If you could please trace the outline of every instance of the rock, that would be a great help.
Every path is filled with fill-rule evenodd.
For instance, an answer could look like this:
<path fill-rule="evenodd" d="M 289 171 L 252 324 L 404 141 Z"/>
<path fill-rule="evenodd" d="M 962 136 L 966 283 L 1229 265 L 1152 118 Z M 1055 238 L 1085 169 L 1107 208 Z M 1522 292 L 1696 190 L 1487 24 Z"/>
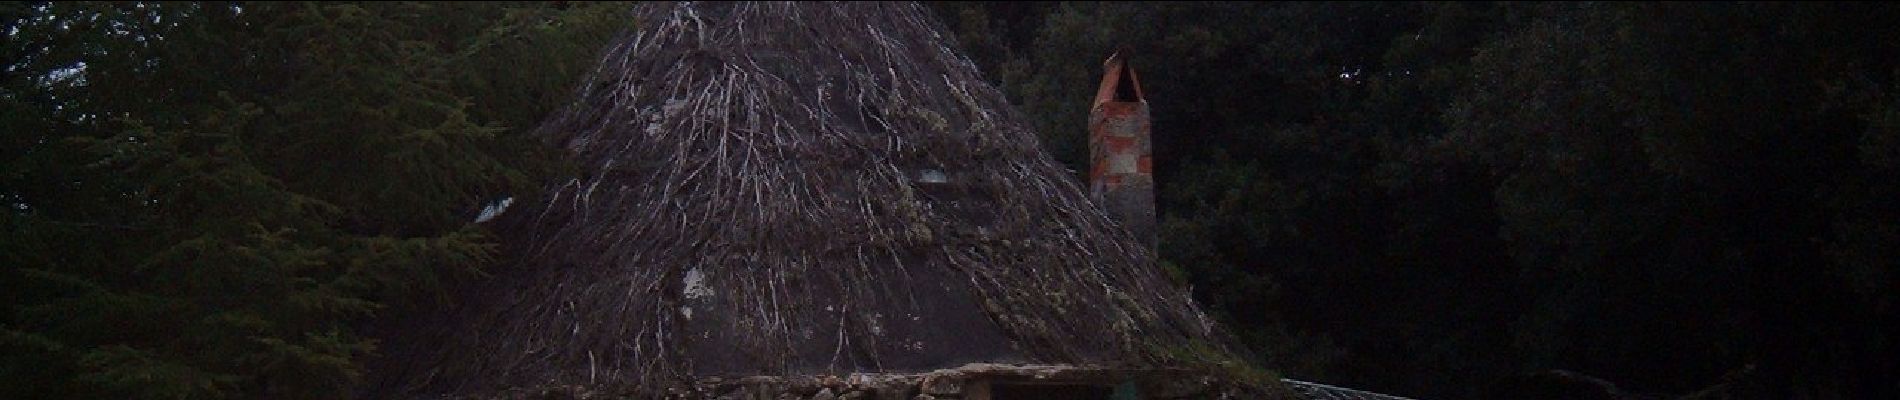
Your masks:
<path fill-rule="evenodd" d="M 836 400 L 837 397 L 830 388 L 823 388 L 813 395 L 810 400 Z"/>
<path fill-rule="evenodd" d="M 876 391 L 880 400 L 908 400 L 913 390 L 913 386 L 901 380 L 892 380 L 883 382 L 876 386 Z"/>
<path fill-rule="evenodd" d="M 857 390 L 846 393 L 838 398 L 841 400 L 862 400 L 870 397 L 870 393 L 866 391 L 861 390 Z"/>
<path fill-rule="evenodd" d="M 915 397 L 911 400 L 937 400 L 937 397 L 933 396 L 929 394 L 920 394 Z"/>
<path fill-rule="evenodd" d="M 956 376 L 931 376 L 925 378 L 919 386 L 922 393 L 933 395 L 960 395 L 964 390 L 964 379 Z"/>
<path fill-rule="evenodd" d="M 811 395 L 818 391 L 823 385 L 819 379 L 807 376 L 786 377 L 782 383 L 784 391 L 801 396 L 806 396 Z"/>
<path fill-rule="evenodd" d="M 750 392 L 744 387 L 740 387 L 720 395 L 715 399 L 720 400 L 750 400 L 753 398 Z"/>

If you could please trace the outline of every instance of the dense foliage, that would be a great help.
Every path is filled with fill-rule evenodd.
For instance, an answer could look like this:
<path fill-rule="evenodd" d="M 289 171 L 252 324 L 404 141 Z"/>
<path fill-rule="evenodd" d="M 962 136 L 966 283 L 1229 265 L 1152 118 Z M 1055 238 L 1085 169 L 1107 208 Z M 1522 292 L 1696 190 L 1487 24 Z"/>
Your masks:
<path fill-rule="evenodd" d="M 1899 109 L 1900 8 L 1872 4 L 1412 3 L 936 3 L 973 57 L 1038 124 L 1048 148 L 1077 171 L 1085 170 L 1084 121 L 1103 57 L 1128 48 L 1154 110 L 1163 256 L 1203 302 L 1223 313 L 1268 365 L 1292 376 L 1426 398 L 1509 397 L 1515 380 L 1541 371 L 1564 370 L 1602 378 L 1628 392 L 1680 395 L 1710 388 L 1761 397 L 1888 398 L 1896 391 L 1900 249 Z"/>
<path fill-rule="evenodd" d="M 487 234 L 468 221 L 499 192 L 530 187 L 560 163 L 520 134 L 572 95 L 571 87 L 610 36 L 627 25 L 624 4 L 323 2 L 317 3 L 24 2 L 0 4 L 0 128 L 0 248 L 0 398 L 347 398 L 376 342 L 363 333 L 366 320 L 386 311 L 433 302 L 443 281 L 476 276 L 497 254 Z"/>

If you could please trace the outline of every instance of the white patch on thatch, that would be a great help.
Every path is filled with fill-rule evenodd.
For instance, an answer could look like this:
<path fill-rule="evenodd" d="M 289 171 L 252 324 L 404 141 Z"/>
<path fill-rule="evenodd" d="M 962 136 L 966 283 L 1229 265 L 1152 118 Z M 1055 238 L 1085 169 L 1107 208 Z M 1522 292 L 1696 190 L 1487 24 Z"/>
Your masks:
<path fill-rule="evenodd" d="M 682 280 L 682 294 L 686 300 L 692 300 L 709 297 L 713 296 L 713 291 L 705 282 L 705 277 L 698 268 L 693 268 L 688 270 Z M 692 320 L 693 312 L 690 306 L 682 306 L 680 310 L 682 317 L 688 320 Z"/>
<path fill-rule="evenodd" d="M 918 181 L 924 183 L 946 183 L 948 180 L 944 172 L 933 169 L 926 169 L 921 171 Z"/>
<path fill-rule="evenodd" d="M 500 215 L 513 203 L 513 197 L 508 197 L 491 204 L 485 207 L 474 221 L 476 223 L 481 223 L 486 222 Z"/>
<path fill-rule="evenodd" d="M 703 275 L 698 268 L 694 268 L 687 271 L 683 279 L 683 294 L 685 298 L 689 300 L 712 296 L 714 292 L 705 284 Z"/>

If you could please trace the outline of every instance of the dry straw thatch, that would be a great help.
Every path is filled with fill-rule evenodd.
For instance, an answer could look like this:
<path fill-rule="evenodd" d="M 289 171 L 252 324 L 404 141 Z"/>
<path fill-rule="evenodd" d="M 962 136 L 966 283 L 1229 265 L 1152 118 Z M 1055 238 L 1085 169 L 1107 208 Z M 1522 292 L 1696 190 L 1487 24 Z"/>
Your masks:
<path fill-rule="evenodd" d="M 545 139 L 569 149 L 582 175 L 553 185 L 537 200 L 520 203 L 493 222 L 516 260 L 478 288 L 466 289 L 459 309 L 410 321 L 418 327 L 389 340 L 389 365 L 375 378 L 383 389 L 417 393 L 484 393 L 510 387 L 569 384 L 653 390 L 693 377 L 924 370 L 976 362 L 1023 362 L 1104 365 L 1179 365 L 1187 361 L 1172 349 L 1211 349 L 1225 355 L 1230 342 L 1181 290 L 1170 285 L 1151 264 L 1152 255 L 1090 203 L 1069 173 L 1040 149 L 1035 135 L 920 5 L 907 3 L 655 3 L 637 6 L 638 29 L 616 42 L 581 88 L 577 101 L 538 130 Z"/>

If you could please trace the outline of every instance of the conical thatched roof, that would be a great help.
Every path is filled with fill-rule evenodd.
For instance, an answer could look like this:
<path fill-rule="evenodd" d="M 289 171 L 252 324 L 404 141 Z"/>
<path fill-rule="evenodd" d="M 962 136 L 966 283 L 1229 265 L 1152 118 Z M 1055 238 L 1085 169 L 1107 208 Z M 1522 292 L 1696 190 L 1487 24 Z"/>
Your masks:
<path fill-rule="evenodd" d="M 484 287 L 467 289 L 459 310 L 413 323 L 441 331 L 389 340 L 390 366 L 377 377 L 383 386 L 424 393 L 478 393 L 510 387 L 569 383 L 650 389 L 681 379 L 701 376 L 923 370 L 980 362 L 1116 365 L 1179 365 L 1174 349 L 1229 349 L 1217 328 L 1152 266 L 1151 254 L 1087 200 L 1078 182 L 1040 149 L 1034 134 L 921 6 L 907 3 L 646 3 L 637 10 L 639 29 L 615 43 L 580 92 L 578 101 L 539 130 L 546 139 L 571 151 L 581 176 L 550 186 L 537 200 L 519 202 L 493 222 L 518 263 L 499 269 Z"/>

